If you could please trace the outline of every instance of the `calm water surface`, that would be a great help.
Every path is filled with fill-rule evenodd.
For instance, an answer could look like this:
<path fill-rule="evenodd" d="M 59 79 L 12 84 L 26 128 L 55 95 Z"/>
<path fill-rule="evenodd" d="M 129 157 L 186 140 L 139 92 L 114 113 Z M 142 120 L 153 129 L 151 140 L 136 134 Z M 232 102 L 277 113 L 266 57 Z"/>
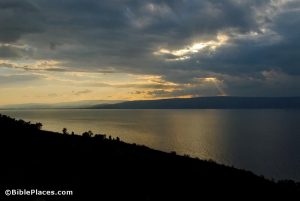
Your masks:
<path fill-rule="evenodd" d="M 292 179 L 300 181 L 300 110 L 100 110 L 78 109 L 56 110 L 4 110 L 0 112 L 16 118 L 20 118 L 30 121 L 43 123 L 44 130 L 61 131 L 65 126 L 70 132 L 81 133 L 90 129 L 95 133 L 105 133 L 114 137 L 118 136 L 124 141 L 132 143 L 143 144 L 153 148 L 165 151 L 175 151 L 180 154 L 186 154 L 203 159 L 211 159 L 217 162 L 253 171 L 257 174 L 276 179 Z"/>

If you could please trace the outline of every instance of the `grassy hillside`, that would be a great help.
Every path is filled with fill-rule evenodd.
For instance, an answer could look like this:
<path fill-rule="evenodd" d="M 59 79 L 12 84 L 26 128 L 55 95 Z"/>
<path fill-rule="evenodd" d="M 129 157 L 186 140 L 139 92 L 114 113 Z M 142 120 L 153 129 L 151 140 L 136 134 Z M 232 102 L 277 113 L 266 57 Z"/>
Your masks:
<path fill-rule="evenodd" d="M 75 195 L 56 197 L 50 196 L 38 197 L 31 196 L 21 197 L 10 197 L 10 199 L 21 200 L 151 200 L 200 200 L 205 197 L 215 198 L 220 197 L 242 200 L 246 198 L 261 199 L 262 197 L 275 198 L 282 196 L 287 200 L 293 199 L 300 194 L 299 185 L 292 181 L 283 181 L 276 183 L 257 176 L 248 171 L 240 170 L 211 162 L 177 155 L 173 153 L 166 153 L 138 145 L 125 143 L 119 140 L 102 135 L 94 135 L 90 132 L 86 132 L 83 136 L 68 134 L 66 130 L 63 134 L 40 130 L 42 124 L 32 124 L 0 115 L 0 122 L 1 171 L 0 178 L 1 193 L 0 200 L 7 200 L 3 193 L 6 188 L 24 188 L 29 189 L 34 188 L 56 190 L 73 190 Z"/>

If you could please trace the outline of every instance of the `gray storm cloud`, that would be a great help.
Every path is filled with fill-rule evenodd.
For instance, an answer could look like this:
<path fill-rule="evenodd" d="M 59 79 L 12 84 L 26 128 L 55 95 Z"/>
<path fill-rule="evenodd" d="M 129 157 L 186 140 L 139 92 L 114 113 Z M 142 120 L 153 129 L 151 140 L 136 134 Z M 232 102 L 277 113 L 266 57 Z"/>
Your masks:
<path fill-rule="evenodd" d="M 58 69 L 66 69 L 70 71 L 88 71 L 92 72 L 107 71 L 140 74 L 148 74 L 159 75 L 165 80 L 180 84 L 186 84 L 193 83 L 196 78 L 209 77 L 216 77 L 227 91 L 229 95 L 300 95 L 298 77 L 300 70 L 300 44 L 298 38 L 300 34 L 300 1 L 244 0 L 246 1 L 232 0 L 221 1 L 213 0 L 170 0 L 155 0 L 151 1 L 131 0 L 120 1 L 116 0 L 68 0 L 64 1 L 56 0 L 0 0 L 0 59 L 10 59 L 14 61 L 19 59 L 44 60 L 55 60 L 64 64 Z M 204 94 L 209 94 L 207 88 L 184 88 L 182 92 L 176 90 L 173 94 L 200 94 L 202 89 Z M 221 44 L 219 36 L 227 36 L 226 40 Z M 162 96 L 162 90 L 155 93 Z"/>

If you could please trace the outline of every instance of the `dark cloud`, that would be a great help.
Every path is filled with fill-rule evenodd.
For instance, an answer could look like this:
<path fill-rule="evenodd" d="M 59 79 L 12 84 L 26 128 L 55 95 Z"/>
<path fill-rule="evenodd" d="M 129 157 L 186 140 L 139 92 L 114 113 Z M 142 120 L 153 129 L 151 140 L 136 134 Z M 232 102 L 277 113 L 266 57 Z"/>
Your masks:
<path fill-rule="evenodd" d="M 66 72 L 67 70 L 63 68 L 59 67 L 54 67 L 50 65 L 50 66 L 46 63 L 48 62 L 41 62 L 43 63 L 36 65 L 35 63 L 35 66 L 29 65 L 18 64 L 16 63 L 2 62 L 1 64 L 0 62 L 0 67 L 9 68 L 18 69 L 26 71 L 30 71 L 34 72 L 39 71 L 58 72 Z M 13 55 L 9 55 L 11 56 L 7 58 L 14 58 Z M 0 49 L 0 54 L 1 52 L 1 47 Z"/>
<path fill-rule="evenodd" d="M 0 0 L 0 25 L 1 29 L 0 34 L 0 42 L 8 43 L 9 42 L 14 42 L 21 38 L 25 34 L 40 32 L 43 30 L 43 19 L 42 15 L 39 11 L 37 6 L 27 0 Z"/>
<path fill-rule="evenodd" d="M 135 71 L 144 73 L 144 69 L 140 70 L 141 66 L 151 73 L 157 69 L 153 70 L 153 66 L 161 67 L 163 65 L 152 53 L 160 47 L 173 48 L 177 48 L 190 43 L 195 40 L 215 38 L 215 34 L 229 29 L 233 29 L 237 32 L 246 32 L 258 29 L 254 13 L 254 9 L 259 3 L 245 0 L 246 3 L 238 3 L 234 1 L 227 1 L 223 2 L 215 1 L 124 1 L 98 1 L 94 0 L 86 1 L 79 0 L 67 1 L 44 1 L 36 2 L 40 11 L 44 14 L 46 30 L 37 37 L 34 35 L 28 38 L 33 45 L 46 50 L 40 53 L 35 57 L 49 57 L 68 61 L 72 67 L 83 68 L 87 70 L 98 68 L 104 68 L 111 66 L 126 71 Z M 54 49 L 57 51 L 47 51 L 50 43 L 50 50 Z M 60 44 L 60 47 L 52 44 Z"/>
<path fill-rule="evenodd" d="M 300 10 L 297 12 L 284 12 L 275 17 L 275 22 L 272 24 L 271 29 L 272 33 L 259 36 L 255 38 L 236 39 L 232 41 L 232 44 L 224 46 L 217 51 L 213 57 L 209 58 L 202 55 L 194 58 L 194 61 L 199 60 L 204 69 L 216 72 L 230 74 L 245 74 L 261 72 L 267 70 L 276 69 L 291 75 L 300 74 L 300 42 L 298 38 L 300 34 Z"/>
<path fill-rule="evenodd" d="M 224 1 L 210 0 L 154 0 L 150 1 L 136 0 L 106 0 L 102 1 L 94 0 L 38 0 L 0 0 L 0 43 L 19 44 L 27 44 L 31 51 L 5 46 L 0 46 L 0 58 L 8 58 L 12 59 L 25 58 L 44 60 L 50 59 L 59 61 L 64 64 L 58 68 L 49 68 L 49 71 L 87 71 L 96 72 L 148 74 L 159 75 L 165 80 L 181 84 L 193 84 L 197 78 L 208 77 L 217 77 L 227 89 L 228 94 L 243 95 L 259 94 L 272 95 L 277 93 L 281 96 L 287 89 L 292 94 L 300 95 L 298 89 L 299 84 L 296 80 L 300 72 L 300 44 L 298 38 L 300 34 L 300 5 L 298 1 L 263 0 L 228 0 Z M 201 41 L 218 41 L 221 34 L 228 36 L 228 41 L 215 49 L 208 47 L 192 53 L 184 60 L 180 60 L 181 55 L 172 53 L 177 50 L 190 48 L 193 43 Z M 184 88 L 171 92 L 163 88 L 152 92 L 153 97 L 160 94 L 186 95 L 215 94 L 214 88 Z M 281 88 L 268 79 L 265 72 L 277 72 L 287 78 L 275 77 L 280 80 Z M 171 51 L 160 55 L 154 54 L 162 48 Z"/>
<path fill-rule="evenodd" d="M 1 45 L 0 48 L 0 58 L 15 58 L 20 56 L 20 53 L 19 52 L 14 50 L 14 49 L 10 47 L 4 46 Z"/>
<path fill-rule="evenodd" d="M 1 45 L 0 43 L 0 59 L 12 59 L 25 57 L 30 58 L 28 57 L 32 56 L 32 50 L 30 48 L 26 47 L 19 46 L 13 45 Z"/>

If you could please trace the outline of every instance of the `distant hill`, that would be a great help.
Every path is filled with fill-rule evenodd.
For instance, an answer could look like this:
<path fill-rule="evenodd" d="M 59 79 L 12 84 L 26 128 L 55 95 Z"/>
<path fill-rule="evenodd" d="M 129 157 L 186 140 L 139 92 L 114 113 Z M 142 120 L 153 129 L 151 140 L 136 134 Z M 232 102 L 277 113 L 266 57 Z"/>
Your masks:
<path fill-rule="evenodd" d="M 300 109 L 300 97 L 239 97 L 223 96 L 221 97 L 207 97 L 185 98 L 165 99 L 155 100 L 151 100 L 131 101 L 113 104 L 103 104 L 95 105 L 89 108 L 102 109 L 265 109 Z"/>
<path fill-rule="evenodd" d="M 82 100 L 84 101 L 65 102 L 49 104 L 41 103 L 37 103 L 17 104 L 13 104 L 0 106 L 0 109 L 62 109 L 83 108 L 90 107 L 97 104 L 113 104 L 122 102 L 124 101 L 118 100 Z"/>

